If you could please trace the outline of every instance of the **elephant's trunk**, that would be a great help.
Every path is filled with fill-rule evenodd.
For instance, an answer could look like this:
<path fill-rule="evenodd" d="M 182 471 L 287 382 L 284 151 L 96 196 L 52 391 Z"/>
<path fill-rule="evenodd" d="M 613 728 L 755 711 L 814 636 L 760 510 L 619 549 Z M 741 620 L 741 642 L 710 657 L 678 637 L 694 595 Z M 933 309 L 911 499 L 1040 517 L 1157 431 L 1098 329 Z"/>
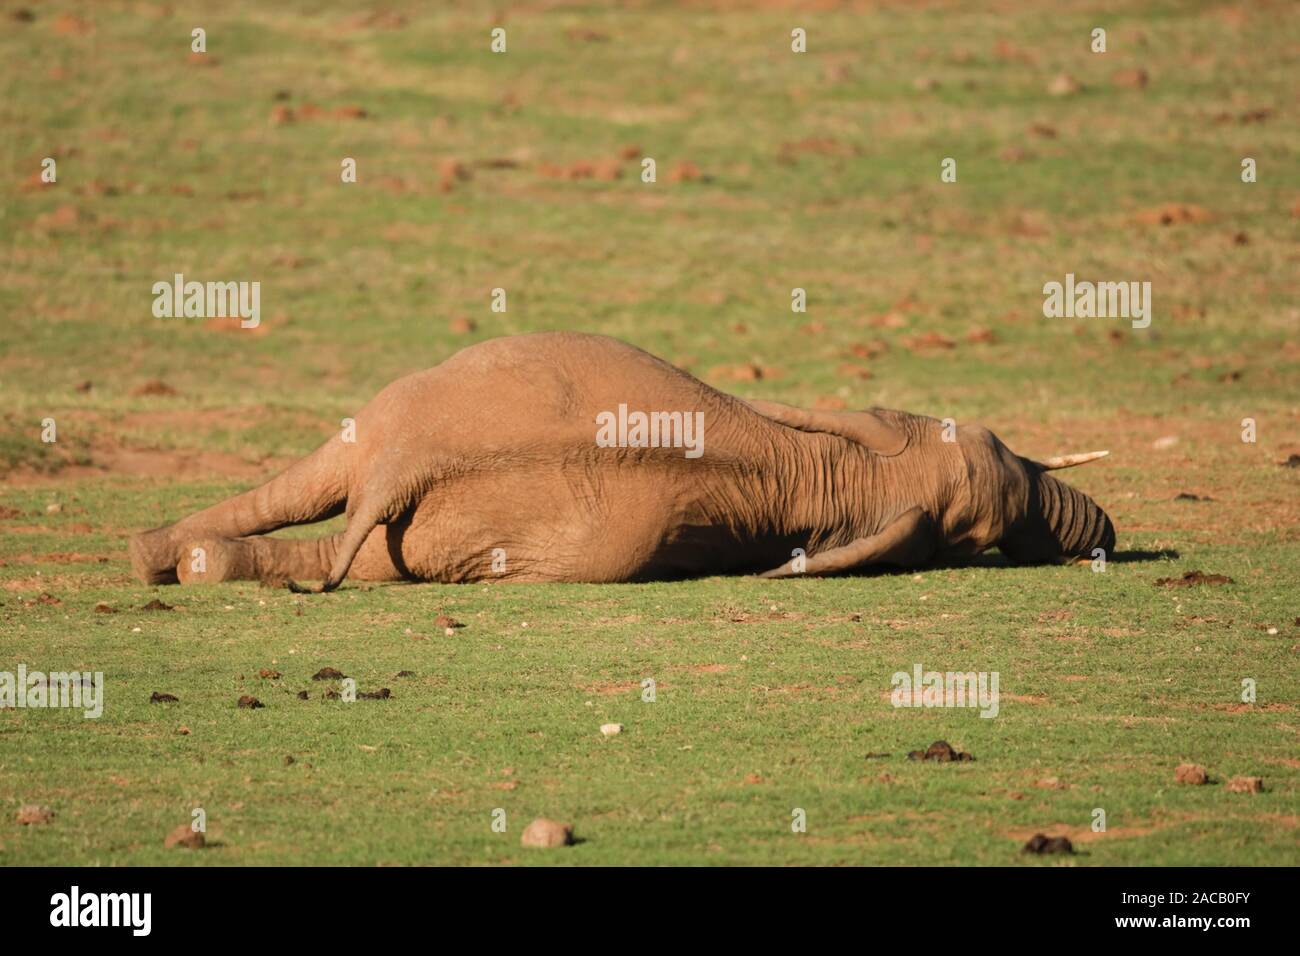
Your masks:
<path fill-rule="evenodd" d="M 1043 473 L 1038 476 L 1038 487 L 1043 517 L 1064 556 L 1090 556 L 1094 549 L 1101 548 L 1109 555 L 1113 549 L 1115 540 L 1114 528 L 1108 516 L 1092 499 L 1049 474 Z"/>
<path fill-rule="evenodd" d="M 1088 496 L 1052 476 L 1035 463 L 1025 462 L 1029 480 L 1025 518 L 1000 545 L 1001 550 L 1012 560 L 1022 564 L 1066 560 L 1077 557 L 1092 557 L 1095 549 L 1102 549 L 1108 558 L 1115 545 L 1115 530 L 1107 514 Z"/>

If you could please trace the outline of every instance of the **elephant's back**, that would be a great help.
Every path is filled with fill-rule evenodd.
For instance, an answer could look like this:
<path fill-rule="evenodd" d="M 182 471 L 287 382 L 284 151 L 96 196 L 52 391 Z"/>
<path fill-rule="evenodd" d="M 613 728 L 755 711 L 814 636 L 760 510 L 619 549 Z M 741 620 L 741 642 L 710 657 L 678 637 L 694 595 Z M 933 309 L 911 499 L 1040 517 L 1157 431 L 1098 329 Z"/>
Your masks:
<path fill-rule="evenodd" d="M 465 348 L 434 368 L 399 379 L 383 390 L 360 414 L 385 431 L 387 443 L 416 434 L 460 451 L 486 447 L 529 447 L 596 443 L 601 421 L 639 414 L 671 416 L 673 422 L 703 420 L 704 428 L 721 440 L 737 432 L 736 419 L 753 415 L 744 404 L 646 351 L 611 337 L 572 332 L 544 332 L 493 339 Z"/>

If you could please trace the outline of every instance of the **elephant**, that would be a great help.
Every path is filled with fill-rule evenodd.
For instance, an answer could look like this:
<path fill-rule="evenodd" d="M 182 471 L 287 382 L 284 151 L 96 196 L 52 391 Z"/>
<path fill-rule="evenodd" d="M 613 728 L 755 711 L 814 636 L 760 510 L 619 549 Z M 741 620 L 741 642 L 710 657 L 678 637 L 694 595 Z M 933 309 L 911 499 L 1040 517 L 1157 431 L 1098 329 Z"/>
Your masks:
<path fill-rule="evenodd" d="M 638 582 L 733 574 L 788 578 L 962 561 L 996 546 L 1013 564 L 1062 563 L 1112 551 L 1116 536 L 1108 515 L 1092 500 L 1049 472 L 1104 456 L 1102 451 L 1036 461 L 1013 454 L 989 429 L 892 410 L 828 411 L 735 397 L 640 349 L 612 337 L 574 332 L 539 332 L 491 339 L 465 348 L 435 367 L 397 379 L 357 413 L 350 426 L 264 484 L 167 525 L 132 536 L 129 549 L 134 575 L 149 584 L 260 580 L 305 590 L 298 580 L 319 581 L 313 592 L 332 591 L 348 577 L 369 581 Z M 345 513 L 345 531 L 311 540 L 269 537 L 276 529 L 321 521 Z"/>

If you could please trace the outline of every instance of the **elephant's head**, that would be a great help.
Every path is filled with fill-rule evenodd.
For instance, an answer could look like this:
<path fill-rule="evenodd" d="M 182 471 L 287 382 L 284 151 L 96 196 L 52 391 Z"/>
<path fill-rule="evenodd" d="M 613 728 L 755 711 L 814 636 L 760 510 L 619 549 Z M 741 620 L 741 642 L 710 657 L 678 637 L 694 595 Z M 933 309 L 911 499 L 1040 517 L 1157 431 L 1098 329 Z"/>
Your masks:
<path fill-rule="evenodd" d="M 1053 458 L 1040 462 L 1017 455 L 986 428 L 968 425 L 958 432 L 970 492 L 961 519 L 972 530 L 971 539 L 979 550 L 996 545 L 1013 564 L 1062 563 L 1078 557 L 1093 557 L 1093 550 L 1103 548 L 1109 557 L 1116 538 L 1110 519 L 1092 499 L 1054 477 L 1050 472 L 1104 457 L 1108 452 L 1097 452 Z"/>
<path fill-rule="evenodd" d="M 1024 476 L 1023 491 L 1023 510 L 998 543 L 999 549 L 1013 562 L 1019 564 L 1060 563 L 1081 557 L 1094 557 L 1095 549 L 1102 549 L 1107 557 L 1112 553 L 1115 542 L 1115 532 L 1111 521 L 1104 511 L 1088 496 L 1059 480 L 1049 473 L 1053 470 L 1083 463 L 1104 456 L 1106 451 L 1050 459 L 1042 463 L 1023 458 L 1016 458 Z"/>

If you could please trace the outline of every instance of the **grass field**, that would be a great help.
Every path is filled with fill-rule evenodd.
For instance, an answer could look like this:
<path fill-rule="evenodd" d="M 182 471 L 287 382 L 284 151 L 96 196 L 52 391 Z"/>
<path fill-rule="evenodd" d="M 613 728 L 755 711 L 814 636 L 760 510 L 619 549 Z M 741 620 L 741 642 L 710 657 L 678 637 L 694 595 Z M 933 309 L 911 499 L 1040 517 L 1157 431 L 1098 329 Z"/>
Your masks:
<path fill-rule="evenodd" d="M 1300 10 L 1285 3 L 901 3 L 808 9 L 779 3 L 597 4 L 389 4 L 381 10 L 326 3 L 0 3 L 0 162 L 0 670 L 102 670 L 107 687 L 101 719 L 66 710 L 0 709 L 0 864 L 1295 864 L 1300 862 L 1300 470 L 1281 464 L 1300 450 L 1300 155 L 1294 86 Z M 1025 456 L 1111 448 L 1111 458 L 1065 475 L 1112 515 L 1120 547 L 1107 567 L 1008 568 L 996 554 L 969 567 L 825 580 L 720 579 L 628 586 L 346 586 L 334 595 L 304 596 L 251 584 L 149 589 L 130 577 L 125 538 L 252 485 L 318 444 L 386 382 L 491 336 L 560 327 L 621 336 L 736 394 L 832 408 L 880 405 L 987 425 Z M 262 282 L 262 323 L 153 317 L 151 286 L 173 277 Z M 914 666 L 1001 674 L 1000 713 L 891 707 L 890 676 Z M 1042 286 L 1065 277 L 1152 282 L 1153 321 L 1044 318 Z M 576 823 L 578 846 L 547 852 L 521 849 L 519 833 L 538 814 Z M 392 698 L 342 703 L 310 676 L 327 665 Z M 163 837 L 201 806 L 208 817 L 206 850 L 163 849 Z M 1070 835 L 1076 856 L 1034 858 L 1019 849 L 1034 832 Z M 976 761 L 922 764 L 905 756 L 942 737 Z M 1190 569 L 1230 576 L 1232 584 L 1157 588 Z M 14 816 L 27 803 L 51 807 L 52 822 L 23 827 Z M 1208 787 L 1173 782 L 1184 761 L 1208 768 Z M 1234 775 L 1264 777 L 1264 793 L 1230 792 Z M 506 29 L 507 53 L 488 50 L 493 26 Z M 193 28 L 206 29 L 207 53 L 190 55 Z M 793 28 L 807 30 L 808 53 L 790 52 Z M 357 183 L 340 182 L 342 158 L 357 160 Z M 957 183 L 940 182 L 942 159 L 957 159 Z M 1107 53 L 1089 50 L 1093 28 L 1107 29 Z M 807 314 L 791 313 L 794 287 L 807 289 Z M 657 182 L 642 182 L 640 158 L 656 159 Z M 490 310 L 492 289 L 508 290 L 507 312 Z M 1242 183 L 1244 157 L 1257 160 L 1258 182 Z M 1080 89 L 1048 92 L 1064 74 Z M 448 637 L 438 614 L 465 624 Z"/>

